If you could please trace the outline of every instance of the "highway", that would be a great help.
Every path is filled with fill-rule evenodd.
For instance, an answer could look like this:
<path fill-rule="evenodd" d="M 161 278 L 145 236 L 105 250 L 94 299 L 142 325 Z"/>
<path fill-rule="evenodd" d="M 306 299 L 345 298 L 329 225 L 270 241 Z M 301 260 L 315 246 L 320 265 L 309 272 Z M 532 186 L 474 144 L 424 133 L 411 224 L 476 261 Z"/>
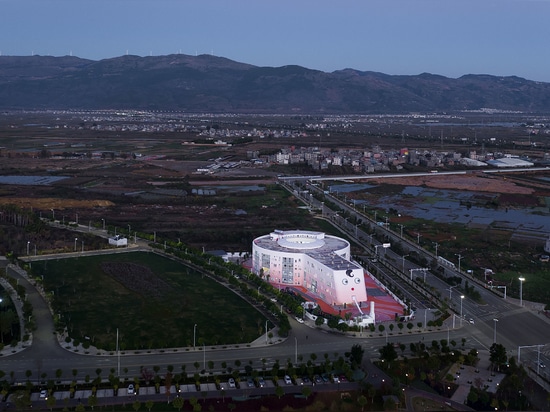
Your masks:
<path fill-rule="evenodd" d="M 416 295 L 411 292 L 410 269 L 418 271 L 413 273 L 414 277 L 425 277 L 427 287 L 432 288 L 440 294 L 442 300 L 446 300 L 455 315 L 450 322 L 462 324 L 464 332 L 471 331 L 472 337 L 485 347 L 489 347 L 494 341 L 505 346 L 509 355 L 517 355 L 518 348 L 525 346 L 541 346 L 541 353 L 537 355 L 545 365 L 550 365 L 550 320 L 525 306 L 520 306 L 517 299 L 507 298 L 498 290 L 487 289 L 475 279 L 454 267 L 445 267 L 445 276 L 460 276 L 463 286 L 467 280 L 480 294 L 482 303 L 478 303 L 466 296 L 462 299 L 460 293 L 440 278 L 409 261 L 391 250 L 391 244 L 399 242 L 407 255 L 414 252 L 432 262 L 437 257 L 417 244 L 373 220 L 353 204 L 341 199 L 333 193 L 327 193 L 314 184 L 309 183 L 305 179 L 306 189 L 301 191 L 290 177 L 286 177 L 284 188 L 301 197 L 302 201 L 314 209 L 321 210 L 321 215 L 341 230 L 351 240 L 364 248 L 366 253 L 378 262 L 366 264 L 371 268 L 376 268 L 389 277 L 388 271 L 400 273 L 401 279 L 400 285 L 405 295 L 411 298 L 412 303 L 420 308 L 427 307 Z M 384 244 L 368 233 L 364 232 L 359 226 L 369 226 L 369 231 L 383 231 Z M 329 200 L 340 207 L 338 211 L 330 210 L 325 203 L 317 198 Z M 361 225 L 355 225 L 350 221 L 362 221 Z M 546 373 L 546 369 L 538 367 L 540 373 Z M 347 218 L 341 216 L 340 211 L 345 211 Z M 311 181 L 323 179 L 312 176 Z M 403 177 L 403 175 L 392 175 L 389 177 Z M 295 181 L 305 182 L 301 177 Z M 358 179 L 352 176 L 343 179 Z M 469 324 L 470 318 L 475 323 Z"/>

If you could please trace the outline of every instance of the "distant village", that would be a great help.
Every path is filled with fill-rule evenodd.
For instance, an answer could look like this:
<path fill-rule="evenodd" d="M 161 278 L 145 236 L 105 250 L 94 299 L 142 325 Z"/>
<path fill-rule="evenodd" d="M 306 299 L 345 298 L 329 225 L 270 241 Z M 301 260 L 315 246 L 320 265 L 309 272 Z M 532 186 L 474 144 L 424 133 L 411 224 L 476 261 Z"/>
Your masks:
<path fill-rule="evenodd" d="M 457 166 L 468 167 L 489 167 L 496 168 L 531 167 L 535 166 L 535 161 L 504 153 L 484 153 L 480 154 L 475 151 L 469 151 L 469 157 L 463 157 L 461 153 L 456 152 L 429 150 L 420 151 L 403 148 L 396 150 L 384 150 L 376 146 L 369 150 L 355 150 L 341 149 L 336 151 L 317 147 L 291 147 L 282 148 L 277 154 L 260 156 L 259 152 L 255 151 L 247 152 L 248 161 L 244 162 L 225 161 L 221 159 L 197 170 L 198 173 L 215 173 L 221 170 L 238 167 L 244 164 L 264 165 L 269 164 L 292 165 L 301 164 L 309 166 L 313 172 L 322 172 L 335 167 L 348 167 L 347 169 L 359 174 L 398 171 L 402 169 L 407 165 L 430 169 L 434 172 L 441 168 L 453 168 Z M 550 155 L 546 153 L 543 159 L 537 159 L 537 163 L 550 164 Z"/>

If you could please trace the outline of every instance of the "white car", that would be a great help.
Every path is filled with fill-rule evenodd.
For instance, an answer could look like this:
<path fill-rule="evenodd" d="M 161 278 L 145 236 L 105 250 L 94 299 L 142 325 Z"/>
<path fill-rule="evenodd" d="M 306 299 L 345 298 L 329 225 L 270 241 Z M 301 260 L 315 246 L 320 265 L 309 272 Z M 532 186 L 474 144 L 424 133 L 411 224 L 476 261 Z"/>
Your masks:
<path fill-rule="evenodd" d="M 235 388 L 236 386 L 236 384 L 234 378 L 230 378 L 228 381 L 228 384 L 230 388 Z"/>
<path fill-rule="evenodd" d="M 473 318 L 471 318 L 467 321 L 471 324 L 474 324 L 475 323 Z"/>
<path fill-rule="evenodd" d="M 127 388 L 127 394 L 130 395 L 134 395 L 135 393 L 135 388 L 133 384 L 129 384 Z"/>
<path fill-rule="evenodd" d="M 296 321 L 298 321 L 300 323 L 304 323 L 304 320 L 302 318 L 298 317 L 296 317 Z"/>
<path fill-rule="evenodd" d="M 47 390 L 41 390 L 39 396 L 39 398 L 43 399 L 47 399 Z"/>
<path fill-rule="evenodd" d="M 544 368 L 547 366 L 542 362 L 540 362 L 539 365 L 540 368 Z"/>
<path fill-rule="evenodd" d="M 289 375 L 285 375 L 284 378 L 284 380 L 285 384 L 290 385 L 292 384 L 292 381 Z"/>

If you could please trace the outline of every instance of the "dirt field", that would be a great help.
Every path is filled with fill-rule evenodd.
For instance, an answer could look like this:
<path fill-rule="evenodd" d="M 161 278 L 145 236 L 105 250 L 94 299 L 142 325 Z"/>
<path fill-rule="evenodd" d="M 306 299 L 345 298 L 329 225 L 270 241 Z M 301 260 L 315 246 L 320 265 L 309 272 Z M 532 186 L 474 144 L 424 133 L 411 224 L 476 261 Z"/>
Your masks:
<path fill-rule="evenodd" d="M 423 186 L 441 189 L 447 189 L 494 193 L 531 194 L 535 192 L 535 188 L 520 186 L 503 176 L 489 175 L 481 173 L 472 173 L 464 175 L 434 175 L 414 177 L 389 178 L 369 179 L 368 182 L 384 183 L 389 184 L 397 184 L 405 186 Z"/>

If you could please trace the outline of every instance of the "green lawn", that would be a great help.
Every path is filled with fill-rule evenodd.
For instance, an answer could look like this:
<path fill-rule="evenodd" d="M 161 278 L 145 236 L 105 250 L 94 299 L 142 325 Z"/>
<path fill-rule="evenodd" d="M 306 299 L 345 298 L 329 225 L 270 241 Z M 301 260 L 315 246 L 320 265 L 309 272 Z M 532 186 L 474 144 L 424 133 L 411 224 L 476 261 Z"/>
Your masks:
<path fill-rule="evenodd" d="M 136 252 L 119 254 L 33 263 L 33 276 L 44 276 L 44 288 L 52 294 L 54 312 L 61 315 L 62 325 L 66 324 L 71 337 L 82 341 L 88 336 L 94 346 L 108 350 L 115 349 L 116 331 L 118 327 L 120 346 L 123 350 L 193 346 L 194 325 L 196 324 L 196 346 L 224 345 L 250 342 L 262 334 L 265 317 L 229 289 L 181 264 L 154 254 Z M 106 263 L 118 268 L 120 273 L 109 275 L 101 268 Z"/>

